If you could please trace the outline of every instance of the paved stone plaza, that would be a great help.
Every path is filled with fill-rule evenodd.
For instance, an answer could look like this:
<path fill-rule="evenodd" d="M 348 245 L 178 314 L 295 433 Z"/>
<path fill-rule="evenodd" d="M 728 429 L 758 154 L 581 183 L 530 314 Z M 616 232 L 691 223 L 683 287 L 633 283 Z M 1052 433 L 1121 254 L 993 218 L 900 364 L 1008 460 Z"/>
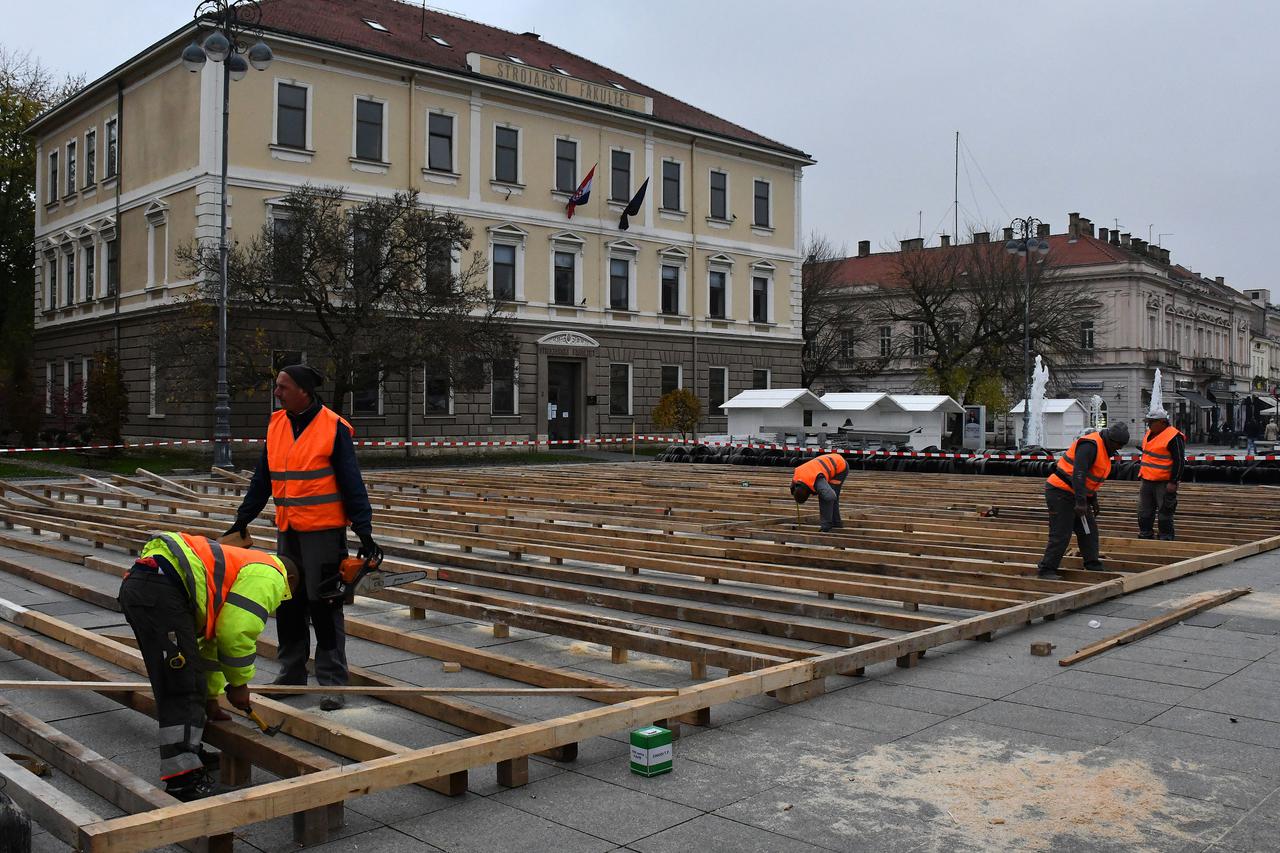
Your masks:
<path fill-rule="evenodd" d="M 573 765 L 534 759 L 526 788 L 498 787 L 492 766 L 472 770 L 468 795 L 452 799 L 420 788 L 399 788 L 349 802 L 343 835 L 317 851 L 642 851 L 646 853 L 789 851 L 1275 851 L 1280 838 L 1280 554 L 1272 552 L 1112 601 L 1052 622 L 1000 634 L 989 644 L 963 643 L 932 650 L 917 669 L 876 666 L 865 679 L 830 679 L 826 696 L 788 707 L 766 697 L 715 707 L 710 729 L 686 728 L 676 747 L 675 773 L 648 779 L 629 774 L 625 733 L 584 743 Z M 20 705 L 147 779 L 155 777 L 151 722 L 98 696 L 24 695 Z M 499 641 L 485 627 L 447 617 L 409 623 L 404 612 L 376 602 L 361 609 L 391 624 L 502 650 L 527 659 L 617 676 L 607 649 L 518 631 Z M 1196 592 L 1251 585 L 1255 593 L 1067 669 L 1057 665 L 1057 657 L 1149 618 Z M 442 723 L 430 728 L 409 712 L 356 701 L 337 717 L 413 748 L 446 741 L 462 733 Z M 111 634 L 124 625 L 120 616 L 5 577 L 0 596 Z M 351 661 L 408 680 L 440 667 L 397 650 L 352 640 Z M 238 832 L 237 850 L 294 850 L 288 819 L 279 819 Z M 687 668 L 672 661 L 633 654 L 627 673 L 657 687 L 685 683 Z M 489 703 L 530 717 L 568 712 L 577 700 L 510 698 Z M 106 817 L 119 812 L 55 771 L 52 781 Z M 48 674 L 1 651 L 0 678 L 39 678 Z M 1033 639 L 1057 643 L 1053 658 L 1028 655 Z M 35 841 L 39 852 L 67 849 L 43 832 Z M 78 581 L 106 590 L 112 579 L 88 572 Z M 5 752 L 18 748 L 0 737 Z"/>

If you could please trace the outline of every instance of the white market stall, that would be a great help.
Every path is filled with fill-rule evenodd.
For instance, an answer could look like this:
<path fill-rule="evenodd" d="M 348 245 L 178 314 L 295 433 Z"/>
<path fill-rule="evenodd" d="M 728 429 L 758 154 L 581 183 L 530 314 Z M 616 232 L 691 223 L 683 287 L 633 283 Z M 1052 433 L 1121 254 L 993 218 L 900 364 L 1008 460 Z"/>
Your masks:
<path fill-rule="evenodd" d="M 805 433 L 826 432 L 817 425 L 829 413 L 823 400 L 806 389 L 790 389 L 745 390 L 721 406 L 728 417 L 728 434 L 735 439 L 757 436 L 781 441 L 786 433 L 801 438 Z M 805 411 L 810 411 L 811 426 L 805 424 Z"/>
<path fill-rule="evenodd" d="M 1048 398 L 1043 401 L 1044 441 L 1042 446 L 1051 450 L 1064 450 L 1080 435 L 1086 431 L 1089 423 L 1089 413 L 1086 407 L 1074 398 Z M 1023 421 L 1022 416 L 1025 406 L 1024 400 L 1010 410 L 1009 415 L 1013 422 L 1018 446 L 1022 446 Z"/>
<path fill-rule="evenodd" d="M 947 395 L 915 395 L 893 394 L 890 399 L 904 411 L 899 417 L 902 425 L 911 431 L 910 444 L 913 449 L 920 450 L 930 447 L 944 447 L 944 435 L 949 438 L 951 431 L 949 421 L 954 417 L 958 428 L 966 411 L 963 406 Z"/>
<path fill-rule="evenodd" d="M 903 445 L 911 438 L 906 434 L 910 427 L 904 418 L 906 411 L 886 393 L 876 392 L 832 392 L 822 396 L 821 400 L 830 410 L 821 418 L 823 431 L 833 434 L 839 429 L 850 439 Z"/>

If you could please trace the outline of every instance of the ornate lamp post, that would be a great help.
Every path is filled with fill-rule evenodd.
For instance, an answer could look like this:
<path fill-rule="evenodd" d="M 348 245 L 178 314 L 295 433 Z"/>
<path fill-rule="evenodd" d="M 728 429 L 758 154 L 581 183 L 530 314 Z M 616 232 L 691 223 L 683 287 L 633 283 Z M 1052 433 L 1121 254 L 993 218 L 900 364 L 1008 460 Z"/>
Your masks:
<path fill-rule="evenodd" d="M 218 304 L 218 364 L 214 432 L 214 466 L 232 468 L 231 455 L 230 409 L 227 376 L 227 310 L 228 286 L 227 195 L 229 103 L 230 83 L 244 78 L 250 66 L 259 71 L 267 69 L 273 59 L 272 51 L 261 38 L 258 28 L 262 13 L 257 0 L 203 0 L 196 8 L 194 16 L 200 26 L 212 28 L 201 44 L 198 30 L 196 38 L 181 54 L 183 65 L 193 73 L 201 72 L 207 60 L 222 64 L 223 76 L 219 243 L 220 285 Z M 246 49 L 242 43 L 242 38 L 259 36 L 254 44 Z"/>
<path fill-rule="evenodd" d="M 1021 235 L 1008 241 L 1005 247 L 1008 254 L 1021 256 L 1024 260 L 1024 404 L 1022 440 L 1024 445 L 1027 439 L 1030 415 L 1030 398 L 1032 383 L 1032 364 L 1030 347 L 1031 268 L 1032 254 L 1046 255 L 1050 247 L 1048 241 L 1036 236 L 1037 227 L 1043 223 L 1034 217 L 1014 218 L 1011 224 L 1013 233 Z"/>

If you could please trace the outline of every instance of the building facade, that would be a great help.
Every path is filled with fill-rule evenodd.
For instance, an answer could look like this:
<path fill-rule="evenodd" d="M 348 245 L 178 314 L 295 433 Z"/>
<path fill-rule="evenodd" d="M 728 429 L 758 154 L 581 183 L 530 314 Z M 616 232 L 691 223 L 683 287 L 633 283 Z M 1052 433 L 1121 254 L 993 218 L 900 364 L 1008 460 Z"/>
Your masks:
<path fill-rule="evenodd" d="M 1208 278 L 1170 260 L 1170 251 L 1125 233 L 1095 227 L 1091 221 L 1072 212 L 1065 232 L 1053 235 L 1047 225 L 1038 234 L 1051 244 L 1047 259 L 1056 281 L 1086 290 L 1095 307 L 1090 316 L 1081 318 L 1079 333 L 1085 359 L 1069 376 L 1051 376 L 1048 397 L 1078 398 L 1088 411 L 1095 408 L 1109 421 L 1124 420 L 1135 435 L 1148 408 L 1156 369 L 1161 368 L 1164 403 L 1179 428 L 1199 440 L 1220 429 L 1238 430 L 1254 406 L 1255 373 L 1271 374 L 1273 339 L 1280 340 L 1280 324 L 1272 324 L 1267 338 L 1264 319 L 1270 316 L 1265 291 L 1253 299 L 1227 286 L 1222 278 Z M 861 242 L 858 256 L 841 261 L 840 277 L 854 299 L 877 298 L 898 268 L 896 252 L 870 253 L 868 241 Z M 894 358 L 882 372 L 865 380 L 866 388 L 894 392 L 920 389 L 923 378 L 920 361 L 908 355 Z M 916 331 L 905 326 L 874 328 L 863 346 L 875 348 L 910 338 Z M 944 235 L 943 246 L 925 248 L 918 239 L 901 250 L 943 252 L 955 250 Z M 989 242 L 988 234 L 977 234 L 976 242 Z M 1022 389 L 1010 389 L 1015 402 Z M 895 356 L 909 348 L 893 347 Z M 1008 228 L 1001 242 L 1013 237 Z"/>
<path fill-rule="evenodd" d="M 425 205 L 460 216 L 474 232 L 470 249 L 484 259 L 491 293 L 509 311 L 520 350 L 513 364 L 492 364 L 486 388 L 456 392 L 434 378 L 431 364 L 406 376 L 364 376 L 344 407 L 362 437 L 576 437 L 652 430 L 649 414 L 661 393 L 676 387 L 692 388 L 709 412 L 703 429 L 724 430 L 719 404 L 745 388 L 795 385 L 799 379 L 802 168 L 813 162 L 806 154 L 708 114 L 526 33 L 517 34 L 392 0 L 275 0 L 262 5 L 261 33 L 275 55 L 270 66 L 232 83 L 228 158 L 229 240 L 250 239 L 277 216 L 283 195 L 303 183 L 343 186 L 353 203 L 411 187 Z M 212 432 L 212 400 L 173 400 L 147 341 L 193 281 L 177 254 L 195 241 L 216 243 L 219 227 L 222 69 L 212 61 L 193 74 L 178 61 L 183 47 L 208 31 L 192 25 L 171 34 L 38 119 L 31 128 L 38 147 L 36 354 L 48 380 L 47 416 L 73 409 L 93 351 L 109 348 L 120 355 L 131 397 L 129 436 L 206 437 Z M 260 435 L 271 401 L 262 397 L 232 401 L 234 436 Z M 286 326 L 270 330 L 276 363 L 302 357 L 324 365 Z M 594 166 L 591 199 L 568 217 L 565 203 Z M 627 230 L 619 229 L 620 215 L 647 181 L 647 191 Z"/>

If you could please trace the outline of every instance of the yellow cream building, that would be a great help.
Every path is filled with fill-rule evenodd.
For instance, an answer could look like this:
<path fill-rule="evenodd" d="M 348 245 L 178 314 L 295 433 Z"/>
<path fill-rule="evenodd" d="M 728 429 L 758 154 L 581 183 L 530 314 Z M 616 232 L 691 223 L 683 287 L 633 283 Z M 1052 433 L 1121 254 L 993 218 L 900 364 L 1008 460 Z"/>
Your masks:
<path fill-rule="evenodd" d="M 260 25 L 275 61 L 232 85 L 228 177 L 231 239 L 251 237 L 277 214 L 272 205 L 302 183 L 342 185 L 354 201 L 414 188 L 424 204 L 461 215 L 473 231 L 472 249 L 487 259 L 490 291 L 509 309 L 521 347 L 513 365 L 493 365 L 493 381 L 480 391 L 455 393 L 426 367 L 408 376 L 369 376 L 344 407 L 362 436 L 507 436 L 564 438 L 651 430 L 650 413 L 660 394 L 673 387 L 691 387 L 709 410 L 703 430 L 724 430 L 719 404 L 746 388 L 796 386 L 800 377 L 801 169 L 813 161 L 803 152 L 753 133 L 540 40 L 391 0 L 265 0 Z M 36 340 L 50 389 L 45 406 L 52 419 L 73 403 L 92 351 L 110 347 L 122 356 L 131 393 L 130 435 L 204 437 L 212 430 L 212 400 L 173 400 L 147 343 L 169 307 L 192 283 L 176 252 L 196 240 L 217 241 L 219 215 L 221 68 L 212 62 L 193 75 L 178 59 L 195 32 L 194 23 L 156 43 L 37 120 L 31 129 L 38 147 Z M 259 435 L 268 403 L 262 398 L 232 401 L 234 434 Z M 319 358 L 282 328 L 271 330 L 278 359 Z M 569 194 L 595 165 L 591 200 L 567 217 Z M 649 187 L 628 231 L 617 227 L 622 210 L 647 178 Z"/>

